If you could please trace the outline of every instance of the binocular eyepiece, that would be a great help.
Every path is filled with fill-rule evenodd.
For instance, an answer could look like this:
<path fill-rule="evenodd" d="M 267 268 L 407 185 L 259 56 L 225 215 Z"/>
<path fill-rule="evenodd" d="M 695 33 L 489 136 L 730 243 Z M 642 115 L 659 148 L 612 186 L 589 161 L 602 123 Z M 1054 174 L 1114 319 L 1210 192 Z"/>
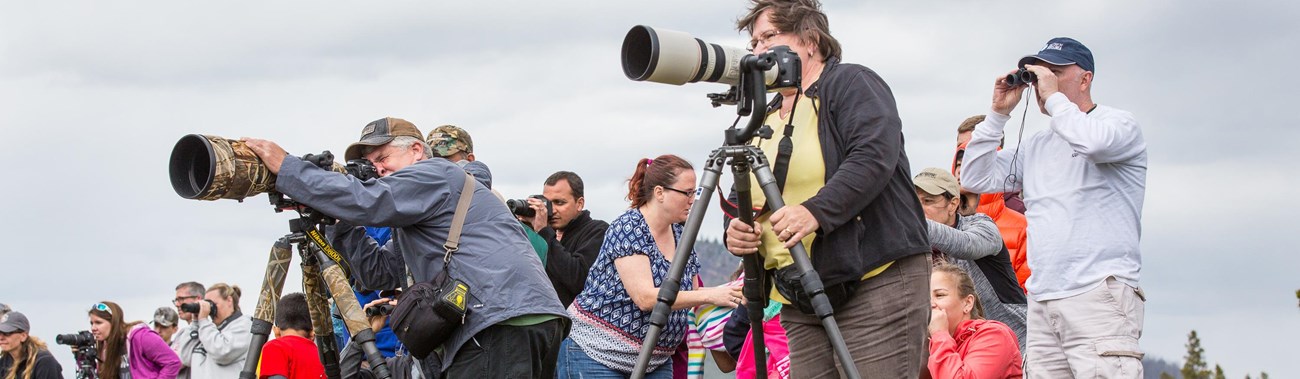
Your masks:
<path fill-rule="evenodd" d="M 1035 72 L 1030 71 L 1023 67 L 1021 67 L 1015 73 L 1007 75 L 1004 80 L 1009 86 L 1014 87 L 1036 83 L 1037 79 Z"/>

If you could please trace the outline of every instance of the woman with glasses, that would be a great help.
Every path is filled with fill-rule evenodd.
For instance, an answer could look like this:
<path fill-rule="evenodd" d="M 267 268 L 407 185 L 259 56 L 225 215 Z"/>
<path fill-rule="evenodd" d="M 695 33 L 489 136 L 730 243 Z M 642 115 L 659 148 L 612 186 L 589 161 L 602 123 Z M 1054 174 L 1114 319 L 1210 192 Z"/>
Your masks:
<path fill-rule="evenodd" d="M 737 30 L 749 35 L 754 54 L 764 54 L 781 45 L 798 55 L 801 63 L 801 85 L 780 89 L 762 117 L 781 135 L 768 139 L 756 138 L 750 143 L 762 150 L 771 164 L 786 207 L 772 212 L 763 212 L 749 225 L 730 219 L 724 244 L 735 255 L 762 254 L 766 268 L 776 270 L 775 281 L 780 295 L 772 298 L 784 303 L 780 321 L 787 332 L 792 378 L 840 377 L 828 334 L 802 286 L 789 249 L 802 243 L 834 309 L 838 328 L 861 377 L 917 378 L 926 362 L 927 289 L 929 244 L 923 214 L 913 193 L 900 116 L 889 85 L 876 72 L 864 66 L 841 61 L 842 46 L 830 32 L 828 17 L 817 0 L 751 0 L 748 11 L 736 23 Z M 753 178 L 752 204 L 762 206 L 767 200 Z"/>
<path fill-rule="evenodd" d="M 156 332 L 140 321 L 124 322 L 122 310 L 116 303 L 105 301 L 93 305 L 88 312 L 91 332 L 95 340 L 99 360 L 97 372 L 100 379 L 122 378 L 141 379 L 164 378 L 175 378 L 181 367 L 179 358 Z"/>
<path fill-rule="evenodd" d="M 668 274 L 675 256 L 677 245 L 694 198 L 696 176 L 691 165 L 675 155 L 664 155 L 651 159 L 640 159 L 629 183 L 628 197 L 632 207 L 611 222 L 599 254 L 589 272 L 584 289 L 568 309 L 573 324 L 569 337 L 562 343 L 556 372 L 558 378 L 626 378 L 631 374 L 649 326 L 649 317 L 655 304 L 660 285 Z M 691 254 L 680 284 L 681 289 L 648 365 L 647 378 L 672 378 L 673 370 L 670 358 L 682 343 L 689 326 L 688 313 L 690 308 L 705 304 L 734 307 L 743 302 L 740 288 L 726 286 L 695 289 L 694 279 L 701 268 L 695 255 Z"/>
<path fill-rule="evenodd" d="M 61 367 L 42 341 L 34 336 L 29 335 L 30 326 L 27 318 L 22 313 L 16 312 L 0 314 L 0 353 L 0 378 L 7 379 L 62 379 Z"/>

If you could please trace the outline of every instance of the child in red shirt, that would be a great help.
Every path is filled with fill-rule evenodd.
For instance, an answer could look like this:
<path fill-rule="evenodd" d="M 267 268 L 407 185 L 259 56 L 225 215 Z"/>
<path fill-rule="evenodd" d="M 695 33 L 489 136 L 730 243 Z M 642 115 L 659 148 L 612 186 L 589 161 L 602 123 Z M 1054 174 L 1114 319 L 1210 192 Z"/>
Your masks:
<path fill-rule="evenodd" d="M 264 345 L 259 362 L 258 377 L 264 379 L 314 379 L 325 378 L 324 369 L 318 354 L 317 347 L 311 339 L 313 337 L 311 320 L 304 294 L 300 293 L 292 293 L 282 297 L 277 306 L 273 331 L 275 338 Z"/>

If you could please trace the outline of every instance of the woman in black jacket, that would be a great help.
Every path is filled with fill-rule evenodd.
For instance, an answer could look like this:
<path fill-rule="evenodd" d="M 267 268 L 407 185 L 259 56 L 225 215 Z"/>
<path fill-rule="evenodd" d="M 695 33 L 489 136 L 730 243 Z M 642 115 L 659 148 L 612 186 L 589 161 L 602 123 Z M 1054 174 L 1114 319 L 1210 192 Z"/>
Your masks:
<path fill-rule="evenodd" d="M 787 275 L 792 268 L 788 249 L 801 242 L 809 252 L 812 264 L 823 282 L 848 348 L 862 377 L 917 377 L 927 358 L 924 336 L 928 320 L 929 247 L 924 217 L 913 190 L 897 108 L 888 85 L 874 71 L 862 66 L 840 62 L 840 45 L 829 33 L 828 21 L 817 0 L 753 0 L 750 10 L 736 25 L 740 31 L 750 33 L 753 52 L 760 55 L 774 46 L 787 45 L 802 61 L 801 86 L 782 90 L 770 105 L 765 122 L 781 132 L 780 142 L 756 139 L 751 143 L 760 148 L 772 163 L 786 206 L 772 213 L 761 213 L 750 226 L 731 219 L 726 232 L 728 250 L 737 255 L 762 253 L 767 269 L 777 270 L 778 300 L 790 305 L 784 308 L 780 317 L 789 337 L 793 377 L 833 377 L 838 375 L 827 337 L 798 283 Z M 761 191 L 754 190 L 752 201 L 756 206 L 767 202 Z M 791 153 L 777 155 L 781 145 L 786 145 Z"/>
<path fill-rule="evenodd" d="M 11 312 L 0 317 L 0 351 L 4 352 L 0 359 L 0 378 L 7 379 L 62 379 L 62 368 L 41 340 L 28 334 L 30 327 L 27 318 L 20 312 Z"/>

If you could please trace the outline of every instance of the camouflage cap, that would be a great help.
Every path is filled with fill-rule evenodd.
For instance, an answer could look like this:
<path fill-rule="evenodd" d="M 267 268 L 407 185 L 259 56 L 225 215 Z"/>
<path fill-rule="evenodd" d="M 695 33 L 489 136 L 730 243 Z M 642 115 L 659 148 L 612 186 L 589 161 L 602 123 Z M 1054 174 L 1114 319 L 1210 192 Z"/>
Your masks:
<path fill-rule="evenodd" d="M 381 146 L 391 142 L 397 137 L 408 136 L 420 139 L 422 135 L 415 125 L 405 120 L 398 118 L 387 117 L 382 119 L 371 122 L 364 127 L 359 141 L 350 145 L 345 151 L 344 160 L 350 160 L 362 158 L 365 147 Z"/>
<path fill-rule="evenodd" d="M 473 153 L 473 143 L 469 133 L 463 129 L 453 125 L 443 125 L 436 128 L 429 133 L 426 140 L 435 154 L 440 157 L 446 157 L 460 152 Z"/>

